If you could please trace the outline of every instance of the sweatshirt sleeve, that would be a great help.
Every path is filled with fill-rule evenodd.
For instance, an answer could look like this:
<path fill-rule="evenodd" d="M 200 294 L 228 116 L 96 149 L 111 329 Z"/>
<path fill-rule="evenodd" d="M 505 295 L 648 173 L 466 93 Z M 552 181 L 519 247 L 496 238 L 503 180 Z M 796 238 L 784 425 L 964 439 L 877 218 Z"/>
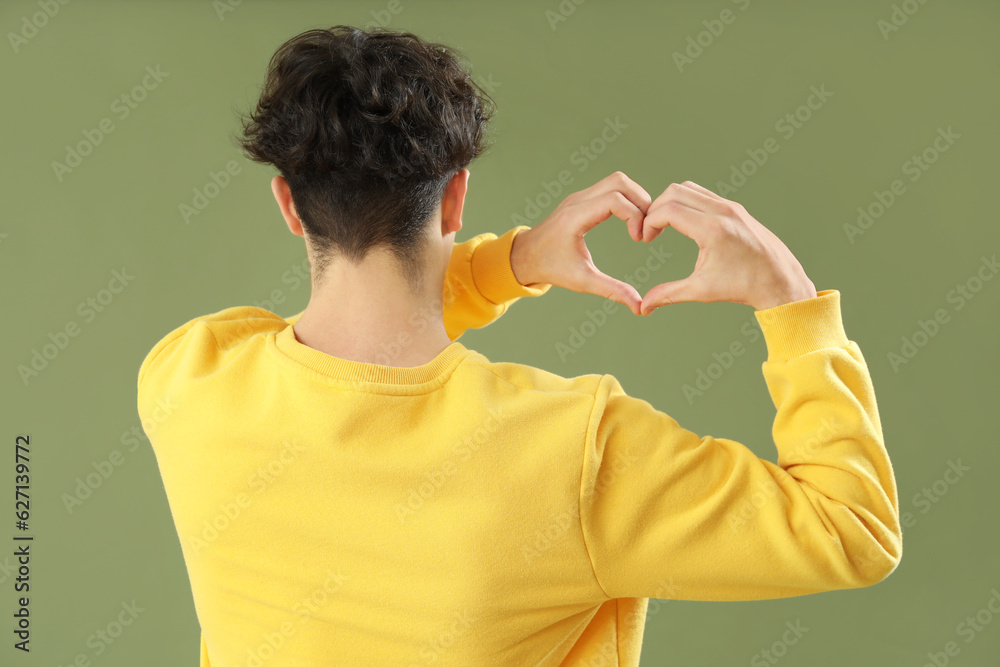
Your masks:
<path fill-rule="evenodd" d="M 454 340 L 461 336 L 467 329 L 484 327 L 499 318 L 509 306 L 522 296 L 539 296 L 547 292 L 552 285 L 541 283 L 522 285 L 517 281 L 510 263 L 510 254 L 514 238 L 518 233 L 531 228 L 523 225 L 515 227 L 499 237 L 492 233 L 483 233 L 463 242 L 454 245 L 447 270 L 443 290 L 443 314 L 446 331 L 450 339 Z"/>
<path fill-rule="evenodd" d="M 628 396 L 614 376 L 604 375 L 600 381 L 586 439 L 580 500 L 581 528 L 597 581 L 607 597 L 661 597 L 702 601 L 782 598 L 872 585 L 886 578 L 901 561 L 902 543 L 896 483 L 884 442 L 870 373 L 858 345 L 845 336 L 838 290 L 825 290 L 811 298 L 755 312 L 769 351 L 761 370 L 776 411 L 772 432 L 778 463 L 759 458 L 746 446 L 729 438 L 696 435 L 644 400 Z"/>
<path fill-rule="evenodd" d="M 531 228 L 523 225 L 513 228 L 500 237 L 492 233 L 483 233 L 453 246 L 443 286 L 442 302 L 443 318 L 447 334 L 451 340 L 457 340 L 467 329 L 484 327 L 499 318 L 512 303 L 524 296 L 541 296 L 551 288 L 551 284 L 537 283 L 522 285 L 517 281 L 510 263 L 510 253 L 514 238 L 518 233 Z M 305 311 L 300 312 L 284 319 L 293 326 Z"/>

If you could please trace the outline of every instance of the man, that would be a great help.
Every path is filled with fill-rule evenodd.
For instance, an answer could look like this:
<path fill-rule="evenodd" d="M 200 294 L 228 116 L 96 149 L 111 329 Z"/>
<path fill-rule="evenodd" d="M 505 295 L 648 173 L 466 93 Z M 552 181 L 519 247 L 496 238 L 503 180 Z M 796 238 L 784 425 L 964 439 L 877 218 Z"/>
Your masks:
<path fill-rule="evenodd" d="M 751 601 L 874 585 L 896 569 L 902 550 L 896 485 L 865 360 L 843 329 L 838 290 L 817 291 L 792 253 L 741 206 L 691 182 L 670 185 L 656 200 L 620 171 L 567 198 L 542 223 L 453 243 L 460 229 L 471 160 L 481 153 L 492 106 L 448 49 L 409 34 L 338 27 L 305 32 L 284 44 L 273 57 L 259 104 L 245 121 L 241 143 L 250 158 L 278 168 L 271 190 L 290 231 L 304 238 L 312 272 L 312 293 L 305 311 L 287 318 L 257 307 L 235 307 L 192 319 L 157 342 L 138 371 L 138 407 L 146 425 L 162 400 L 178 407 L 148 429 L 183 552 L 202 633 L 201 665 L 638 665 L 648 598 Z M 767 345 L 764 377 L 777 411 L 773 430 L 779 463 L 762 460 L 737 441 L 692 433 L 605 374 L 566 378 L 522 364 L 493 362 L 457 341 L 465 330 L 489 325 L 520 297 L 542 295 L 554 286 L 614 299 L 641 317 L 672 303 L 729 301 L 753 307 Z M 611 216 L 623 219 L 633 240 L 650 243 L 668 226 L 697 241 L 700 251 L 692 276 L 652 288 L 645 296 L 594 267 L 583 234 Z M 644 358 L 656 355 L 662 346 L 641 340 Z"/>

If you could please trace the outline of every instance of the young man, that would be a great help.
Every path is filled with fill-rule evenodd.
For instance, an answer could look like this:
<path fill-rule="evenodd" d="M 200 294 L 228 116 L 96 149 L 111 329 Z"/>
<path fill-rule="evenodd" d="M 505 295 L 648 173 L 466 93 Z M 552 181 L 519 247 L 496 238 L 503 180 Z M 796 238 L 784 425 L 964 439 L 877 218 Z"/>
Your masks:
<path fill-rule="evenodd" d="M 337 27 L 305 32 L 284 44 L 273 57 L 259 104 L 245 122 L 241 144 L 251 158 L 279 169 L 271 188 L 290 231 L 304 238 L 312 272 L 312 294 L 304 311 L 287 319 L 259 307 L 234 307 L 190 320 L 159 341 L 140 365 L 137 404 L 152 443 L 183 552 L 202 633 L 201 664 L 234 666 L 405 665 L 638 665 L 648 598 L 755 601 L 873 585 L 891 574 L 902 556 L 897 491 L 865 359 L 843 329 L 838 290 L 817 291 L 789 250 L 741 206 L 690 182 L 670 185 L 656 200 L 620 172 L 568 197 L 540 225 L 478 235 L 457 245 L 471 161 L 482 152 L 491 105 L 448 49 L 403 33 Z M 493 362 L 457 341 L 466 329 L 487 326 L 520 297 L 543 295 L 554 285 L 614 299 L 642 316 L 671 303 L 728 301 L 753 306 L 769 351 L 762 370 L 777 412 L 773 432 L 779 463 L 760 459 L 739 441 L 692 433 L 645 401 L 628 395 L 612 375 L 561 376 L 522 364 Z M 698 242 L 700 253 L 692 276 L 655 287 L 646 295 L 596 269 L 584 242 L 584 233 L 612 215 L 625 221 L 633 241 L 652 242 L 668 225 Z M 176 406 L 170 416 L 155 417 L 164 400 Z M 660 345 L 645 344 L 644 357 L 659 354 Z"/>

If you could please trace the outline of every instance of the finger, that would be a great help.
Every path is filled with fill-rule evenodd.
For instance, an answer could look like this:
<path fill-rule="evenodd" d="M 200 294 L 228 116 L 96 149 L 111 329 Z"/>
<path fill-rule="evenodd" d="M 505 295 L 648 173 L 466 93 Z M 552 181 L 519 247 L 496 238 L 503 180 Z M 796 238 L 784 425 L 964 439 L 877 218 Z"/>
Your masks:
<path fill-rule="evenodd" d="M 625 195 L 638 208 L 645 213 L 652 201 L 651 197 L 647 191 L 623 172 L 616 171 L 600 180 L 596 183 L 582 191 L 585 195 L 596 196 L 614 191 L 618 191 Z"/>
<path fill-rule="evenodd" d="M 700 301 L 699 285 L 696 278 L 692 275 L 680 280 L 659 284 L 650 289 L 642 299 L 640 306 L 640 314 L 648 315 L 663 305 L 670 305 L 683 302 Z"/>
<path fill-rule="evenodd" d="M 729 201 L 712 191 L 692 181 L 689 180 L 684 182 L 681 184 L 698 191 L 707 196 L 717 199 L 721 201 Z"/>
<path fill-rule="evenodd" d="M 613 192 L 620 192 L 637 208 L 645 215 L 652 201 L 651 197 L 645 189 L 622 172 L 617 171 L 602 179 L 589 188 L 581 191 L 582 196 L 587 199 L 601 196 Z M 637 222 L 629 222 L 629 233 L 633 240 L 638 241 L 642 239 L 641 217 Z"/>
<path fill-rule="evenodd" d="M 701 211 L 723 215 L 730 212 L 730 203 L 715 196 L 710 196 L 699 190 L 689 187 L 684 184 L 673 183 L 651 204 L 647 214 L 666 203 L 672 200 Z"/>
<path fill-rule="evenodd" d="M 651 207 L 651 211 L 643 220 L 644 235 L 648 235 L 650 241 L 653 237 L 653 231 L 670 226 L 698 243 L 701 248 L 705 239 L 704 228 L 707 220 L 710 215 L 675 201 L 669 201 L 655 208 Z"/>
<path fill-rule="evenodd" d="M 579 204 L 584 213 L 580 218 L 582 226 L 581 233 L 584 234 L 588 231 L 613 215 L 626 222 L 634 240 L 640 240 L 643 227 L 644 216 L 641 210 L 620 191 L 610 191 L 604 194 L 584 201 Z"/>
<path fill-rule="evenodd" d="M 636 289 L 631 285 L 606 275 L 595 267 L 587 272 L 583 279 L 581 289 L 586 292 L 600 296 L 627 306 L 633 314 L 639 315 L 642 298 Z"/>

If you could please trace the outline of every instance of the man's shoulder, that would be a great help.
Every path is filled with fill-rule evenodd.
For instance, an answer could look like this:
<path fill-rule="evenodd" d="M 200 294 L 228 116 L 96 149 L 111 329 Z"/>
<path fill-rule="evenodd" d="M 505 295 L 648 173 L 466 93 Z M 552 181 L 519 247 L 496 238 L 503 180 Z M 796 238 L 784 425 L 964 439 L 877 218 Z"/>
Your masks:
<path fill-rule="evenodd" d="M 184 348 L 196 347 L 203 350 L 210 347 L 221 351 L 237 346 L 257 334 L 279 331 L 289 325 L 289 321 L 266 309 L 254 306 L 234 306 L 193 318 L 176 327 L 157 341 L 147 354 L 141 364 L 138 379 L 140 384 L 151 365 L 164 354 Z"/>
<path fill-rule="evenodd" d="M 549 393 L 568 393 L 587 394 L 593 398 L 606 375 L 595 373 L 573 376 L 566 376 L 539 367 L 517 362 L 494 362 L 474 350 L 466 362 L 471 365 L 488 371 L 509 384 L 525 389 Z"/>
<path fill-rule="evenodd" d="M 195 323 L 201 323 L 211 332 L 220 348 L 227 349 L 244 342 L 252 336 L 263 333 L 278 332 L 289 326 L 290 320 L 263 308 L 254 306 L 234 306 L 200 318 L 195 319 Z"/>

